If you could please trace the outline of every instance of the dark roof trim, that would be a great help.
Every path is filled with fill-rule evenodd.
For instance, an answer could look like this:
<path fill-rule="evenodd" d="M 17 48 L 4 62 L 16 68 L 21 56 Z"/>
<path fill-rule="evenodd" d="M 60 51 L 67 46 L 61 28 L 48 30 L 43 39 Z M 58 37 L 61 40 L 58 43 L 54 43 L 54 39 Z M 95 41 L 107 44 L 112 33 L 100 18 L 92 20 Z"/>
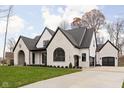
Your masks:
<path fill-rule="evenodd" d="M 52 37 L 47 46 L 45 47 L 47 48 L 51 42 L 58 31 L 60 30 L 63 34 L 70 42 L 73 46 L 79 49 L 79 47 L 75 46 L 64 33 L 60 27 L 58 27 L 55 33 Z"/>
<path fill-rule="evenodd" d="M 22 37 L 21 35 L 20 35 L 14 47 L 13 52 L 14 52 L 16 47 L 18 43 Z M 29 50 L 27 46 L 24 41 L 23 41 L 27 48 Z M 23 40 L 23 39 L 22 38 L 22 40 Z"/>
<path fill-rule="evenodd" d="M 58 31 L 58 29 L 61 29 L 58 27 L 55 32 L 51 39 L 50 40 L 46 47 L 47 48 L 51 42 Z"/>
<path fill-rule="evenodd" d="M 113 47 L 119 51 L 119 49 L 112 43 L 108 40 L 107 39 L 106 44 L 105 42 L 101 48 L 100 48 L 98 52 L 101 51 L 102 48 L 109 42 Z"/>
<path fill-rule="evenodd" d="M 42 36 L 46 29 L 47 29 L 50 34 L 52 35 L 52 32 L 51 34 L 49 30 L 51 30 L 47 27 L 45 27 L 43 31 L 35 45 L 36 46 Z"/>
<path fill-rule="evenodd" d="M 37 48 L 39 49 L 31 50 L 32 51 L 46 51 L 46 48 Z"/>

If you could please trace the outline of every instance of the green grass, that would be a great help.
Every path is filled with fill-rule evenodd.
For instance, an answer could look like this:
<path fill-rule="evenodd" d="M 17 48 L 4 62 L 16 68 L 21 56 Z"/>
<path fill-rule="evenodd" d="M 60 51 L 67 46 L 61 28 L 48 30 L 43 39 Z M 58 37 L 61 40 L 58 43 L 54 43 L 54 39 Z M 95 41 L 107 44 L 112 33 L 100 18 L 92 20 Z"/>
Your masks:
<path fill-rule="evenodd" d="M 47 79 L 63 75 L 73 73 L 81 70 L 72 69 L 58 68 L 39 67 L 16 67 L 4 66 L 0 66 L 0 87 L 5 88 L 3 87 L 8 88 L 13 88 L 22 86 L 28 84 L 38 81 Z"/>

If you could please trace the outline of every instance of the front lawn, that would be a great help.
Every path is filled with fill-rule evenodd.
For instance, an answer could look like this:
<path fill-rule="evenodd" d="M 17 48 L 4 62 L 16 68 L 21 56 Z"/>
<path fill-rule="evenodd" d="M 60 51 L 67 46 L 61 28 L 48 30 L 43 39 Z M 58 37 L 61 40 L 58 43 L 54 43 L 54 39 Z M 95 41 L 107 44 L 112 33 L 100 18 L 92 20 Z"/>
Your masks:
<path fill-rule="evenodd" d="M 56 68 L 40 67 L 16 67 L 4 66 L 0 66 L 0 87 L 12 87 L 10 88 L 18 87 L 28 84 L 38 81 L 47 79 L 63 75 L 76 72 L 81 70 L 72 69 L 60 68 Z"/>

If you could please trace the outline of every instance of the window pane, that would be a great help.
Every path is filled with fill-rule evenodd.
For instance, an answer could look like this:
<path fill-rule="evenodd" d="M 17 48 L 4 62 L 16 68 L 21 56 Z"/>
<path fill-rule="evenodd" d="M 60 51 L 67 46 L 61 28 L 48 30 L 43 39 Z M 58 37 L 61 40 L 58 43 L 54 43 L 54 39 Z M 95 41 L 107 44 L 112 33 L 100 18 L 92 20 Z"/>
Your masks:
<path fill-rule="evenodd" d="M 53 56 L 54 61 L 65 61 L 65 53 L 63 49 L 62 48 L 59 48 L 55 49 Z"/>
<path fill-rule="evenodd" d="M 86 53 L 82 53 L 82 61 L 86 61 Z"/>

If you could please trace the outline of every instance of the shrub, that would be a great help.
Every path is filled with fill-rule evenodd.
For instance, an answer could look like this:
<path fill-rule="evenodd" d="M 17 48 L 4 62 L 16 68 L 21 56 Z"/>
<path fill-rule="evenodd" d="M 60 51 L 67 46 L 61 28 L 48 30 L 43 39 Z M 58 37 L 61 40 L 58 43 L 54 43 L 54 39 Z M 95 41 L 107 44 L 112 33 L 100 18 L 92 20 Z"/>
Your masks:
<path fill-rule="evenodd" d="M 14 60 L 10 60 L 10 66 L 14 66 Z"/>
<path fill-rule="evenodd" d="M 56 68 L 55 64 L 53 67 Z"/>
<path fill-rule="evenodd" d="M 76 68 L 74 65 L 73 68 Z"/>
<path fill-rule="evenodd" d="M 48 66 L 51 67 L 52 67 L 52 65 Z"/>
<path fill-rule="evenodd" d="M 14 60 L 10 60 L 8 67 L 9 66 L 14 66 Z"/>
<path fill-rule="evenodd" d="M 60 68 L 60 66 L 57 66 L 57 68 Z"/>
<path fill-rule="evenodd" d="M 6 60 L 2 60 L 1 63 L 2 64 L 7 64 L 7 61 Z"/>
<path fill-rule="evenodd" d="M 68 66 L 65 66 L 65 68 L 68 68 Z"/>
<path fill-rule="evenodd" d="M 79 69 L 82 69 L 82 67 L 79 67 Z"/>
<path fill-rule="evenodd" d="M 72 63 L 69 63 L 69 68 L 72 68 Z"/>
<path fill-rule="evenodd" d="M 24 62 L 24 66 L 26 66 L 26 62 Z"/>
<path fill-rule="evenodd" d="M 64 66 L 61 66 L 61 68 L 64 68 Z"/>

